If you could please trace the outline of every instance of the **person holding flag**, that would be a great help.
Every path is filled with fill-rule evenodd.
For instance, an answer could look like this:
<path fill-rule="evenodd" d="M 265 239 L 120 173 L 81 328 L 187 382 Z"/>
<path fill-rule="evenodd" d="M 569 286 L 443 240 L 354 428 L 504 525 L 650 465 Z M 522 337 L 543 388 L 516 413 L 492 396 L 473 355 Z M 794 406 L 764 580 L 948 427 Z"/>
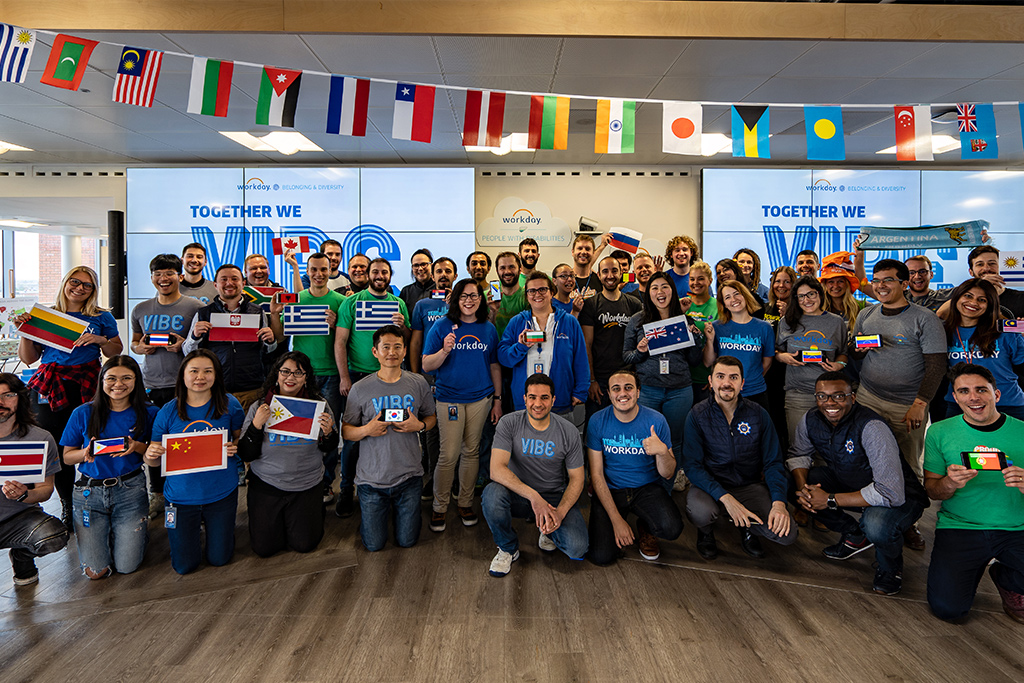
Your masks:
<path fill-rule="evenodd" d="M 206 560 L 212 566 L 223 566 L 231 560 L 235 545 L 234 533 L 237 498 L 239 463 L 236 444 L 245 416 L 238 399 L 227 393 L 221 364 L 213 350 L 197 349 L 187 355 L 179 370 L 175 390 L 175 399 L 160 409 L 153 424 L 152 439 L 143 458 L 148 465 L 158 466 L 167 453 L 161 442 L 164 435 L 227 430 L 227 468 L 169 476 L 165 480 L 164 494 L 168 505 L 165 513 L 172 567 L 178 574 L 187 574 L 197 569 L 202 561 L 203 549 L 200 539 L 200 529 L 205 526 Z"/>
<path fill-rule="evenodd" d="M 121 355 L 109 359 L 102 368 L 99 376 L 100 389 L 92 401 L 75 409 L 61 438 L 65 461 L 78 467 L 79 476 L 73 493 L 74 519 L 81 567 L 86 577 L 95 580 L 105 578 L 114 573 L 127 574 L 136 570 L 143 560 L 148 540 L 149 504 L 143 458 L 158 409 L 149 402 L 138 363 L 131 356 Z"/>
<path fill-rule="evenodd" d="M 238 456 L 250 465 L 247 492 L 247 503 L 250 540 L 253 551 L 262 558 L 286 549 L 305 554 L 316 549 L 324 534 L 324 511 L 321 498 L 324 473 L 324 454 L 336 451 L 340 437 L 335 425 L 335 416 L 329 402 L 319 417 L 319 436 L 315 441 L 301 436 L 267 432 L 275 397 L 298 398 L 310 401 L 325 401 L 317 388 L 315 370 L 309 357 L 300 352 L 290 351 L 281 356 L 272 368 L 262 388 L 262 395 L 248 410 L 238 446 Z M 327 260 L 323 260 L 322 280 L 326 280 Z M 317 282 L 318 274 L 313 274 L 313 281 Z"/>

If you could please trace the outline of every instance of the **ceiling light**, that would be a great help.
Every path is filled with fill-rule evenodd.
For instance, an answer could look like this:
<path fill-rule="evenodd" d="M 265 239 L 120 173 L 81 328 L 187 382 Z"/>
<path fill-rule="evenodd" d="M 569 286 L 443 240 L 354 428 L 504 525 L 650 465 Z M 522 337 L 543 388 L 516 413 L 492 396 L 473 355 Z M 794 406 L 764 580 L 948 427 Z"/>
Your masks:
<path fill-rule="evenodd" d="M 43 226 L 46 224 L 35 223 L 12 219 L 8 219 L 6 220 L 0 220 L 0 226 L 16 228 L 26 228 Z"/>
<path fill-rule="evenodd" d="M 324 151 L 320 147 L 298 132 L 276 131 L 261 137 L 254 136 L 247 132 L 227 132 L 221 131 L 222 135 L 254 151 L 275 151 L 287 155 L 291 155 L 299 151 Z"/>
<path fill-rule="evenodd" d="M 8 151 L 34 151 L 32 149 L 10 143 L 0 140 L 0 154 L 4 154 Z"/>
<path fill-rule="evenodd" d="M 701 155 L 707 157 L 713 156 L 730 148 L 732 143 L 732 139 L 723 134 L 701 134 Z"/>
<path fill-rule="evenodd" d="M 959 139 L 948 135 L 933 135 L 931 140 L 932 144 L 932 150 L 933 154 L 939 154 L 955 150 L 960 148 L 961 144 Z M 878 151 L 875 154 L 896 154 L 897 147 L 895 145 Z"/>

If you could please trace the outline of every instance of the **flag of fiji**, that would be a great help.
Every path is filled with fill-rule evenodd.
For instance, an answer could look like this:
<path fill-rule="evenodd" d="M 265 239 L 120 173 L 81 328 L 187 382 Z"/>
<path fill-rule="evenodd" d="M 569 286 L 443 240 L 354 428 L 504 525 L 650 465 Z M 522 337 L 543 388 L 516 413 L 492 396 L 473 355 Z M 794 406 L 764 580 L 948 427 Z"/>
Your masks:
<path fill-rule="evenodd" d="M 392 324 L 392 316 L 400 311 L 399 301 L 356 301 L 355 308 L 354 331 L 368 331 L 372 332 L 386 325 Z"/>
<path fill-rule="evenodd" d="M 313 429 L 313 421 L 317 414 L 320 402 L 311 400 L 286 397 L 276 394 L 272 399 L 270 404 L 271 416 L 266 425 L 278 432 L 286 432 L 300 438 L 308 438 L 310 433 Z"/>
<path fill-rule="evenodd" d="M 282 320 L 285 336 L 329 335 L 331 326 L 327 323 L 326 314 L 330 307 L 323 305 L 290 305 L 283 308 Z"/>

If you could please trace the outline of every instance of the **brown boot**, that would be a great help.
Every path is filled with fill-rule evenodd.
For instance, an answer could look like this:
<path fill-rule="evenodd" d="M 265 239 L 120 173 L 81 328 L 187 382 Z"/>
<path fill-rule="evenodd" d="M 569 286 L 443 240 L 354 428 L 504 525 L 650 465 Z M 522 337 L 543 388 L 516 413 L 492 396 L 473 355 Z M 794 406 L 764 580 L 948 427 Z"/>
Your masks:
<path fill-rule="evenodd" d="M 904 544 L 909 548 L 918 551 L 922 551 L 926 548 L 926 543 L 923 537 L 920 533 L 916 523 L 903 532 Z"/>

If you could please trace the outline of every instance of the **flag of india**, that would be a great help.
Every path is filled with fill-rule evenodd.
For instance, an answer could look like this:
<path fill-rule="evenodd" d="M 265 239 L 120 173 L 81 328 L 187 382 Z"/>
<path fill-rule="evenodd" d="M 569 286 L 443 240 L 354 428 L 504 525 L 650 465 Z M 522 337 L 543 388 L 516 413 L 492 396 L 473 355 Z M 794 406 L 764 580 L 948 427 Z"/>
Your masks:
<path fill-rule="evenodd" d="M 617 154 L 634 152 L 635 128 L 635 113 L 636 105 L 635 101 L 614 99 L 610 100 L 599 100 L 597 108 L 595 139 L 595 153 L 604 153 Z"/>

